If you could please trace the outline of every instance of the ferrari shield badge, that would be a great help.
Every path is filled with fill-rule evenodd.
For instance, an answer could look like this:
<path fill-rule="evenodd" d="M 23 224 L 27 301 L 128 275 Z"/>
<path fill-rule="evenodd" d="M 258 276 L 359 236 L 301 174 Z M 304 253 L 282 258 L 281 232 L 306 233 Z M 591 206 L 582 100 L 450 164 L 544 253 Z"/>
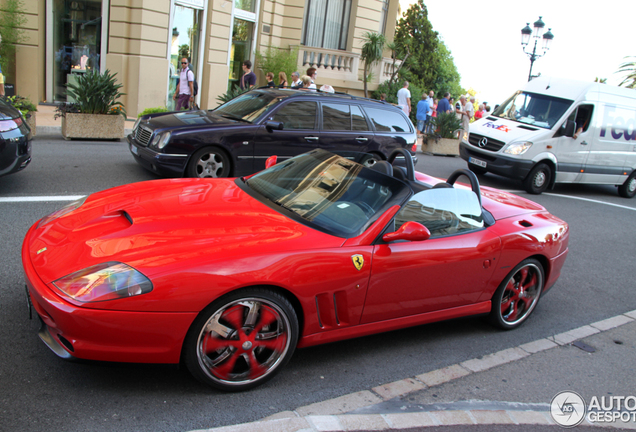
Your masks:
<path fill-rule="evenodd" d="M 364 264 L 364 258 L 362 255 L 358 254 L 351 256 L 354 265 L 357 270 L 360 271 L 362 268 Z"/>

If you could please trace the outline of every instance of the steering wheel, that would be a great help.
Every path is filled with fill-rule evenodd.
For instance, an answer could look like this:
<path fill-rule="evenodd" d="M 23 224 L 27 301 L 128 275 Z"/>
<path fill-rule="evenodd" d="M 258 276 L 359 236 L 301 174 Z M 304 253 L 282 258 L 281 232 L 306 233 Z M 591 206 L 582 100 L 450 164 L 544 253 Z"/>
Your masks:
<path fill-rule="evenodd" d="M 446 182 L 452 186 L 459 177 L 463 175 L 469 179 L 471 186 L 472 191 L 476 194 L 481 206 L 481 198 L 480 187 L 479 182 L 477 176 L 473 172 L 466 169 L 458 169 L 452 173 L 449 177 Z"/>
<path fill-rule="evenodd" d="M 415 181 L 414 166 L 413 162 L 412 157 L 409 151 L 403 148 L 398 148 L 393 151 L 393 153 L 389 156 L 388 161 L 391 165 L 398 155 L 402 155 L 405 159 L 406 171 L 407 180 L 413 182 Z"/>

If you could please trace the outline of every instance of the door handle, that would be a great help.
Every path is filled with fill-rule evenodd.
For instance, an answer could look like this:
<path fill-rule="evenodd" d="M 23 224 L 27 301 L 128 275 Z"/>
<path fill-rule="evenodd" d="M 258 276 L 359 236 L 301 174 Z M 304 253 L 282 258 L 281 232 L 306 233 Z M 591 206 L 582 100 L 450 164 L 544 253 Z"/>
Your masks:
<path fill-rule="evenodd" d="M 309 136 L 311 137 L 304 137 L 305 140 L 310 141 L 315 141 L 319 140 L 319 137 L 313 137 Z"/>
<path fill-rule="evenodd" d="M 368 138 L 363 137 L 359 137 L 355 139 L 360 142 L 364 142 L 368 141 Z"/>
<path fill-rule="evenodd" d="M 583 141 L 579 144 L 583 145 L 587 145 L 589 144 L 585 141 Z"/>

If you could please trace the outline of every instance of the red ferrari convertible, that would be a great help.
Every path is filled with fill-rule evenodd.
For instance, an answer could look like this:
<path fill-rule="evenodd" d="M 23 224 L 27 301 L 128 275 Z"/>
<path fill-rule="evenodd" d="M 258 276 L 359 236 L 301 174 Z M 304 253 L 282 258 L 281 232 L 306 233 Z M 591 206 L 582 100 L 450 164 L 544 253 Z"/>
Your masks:
<path fill-rule="evenodd" d="M 524 322 L 537 305 L 540 296 L 556 282 L 568 253 L 569 225 L 533 202 L 495 189 L 480 188 L 477 178 L 469 170 L 457 170 L 446 182 L 415 172 L 409 153 L 401 154 L 406 167 L 394 167 L 389 160 L 370 166 L 356 162 L 357 158 L 316 150 L 274 165 L 252 176 L 233 179 L 168 179 L 126 185 L 91 195 L 41 219 L 29 230 L 23 243 L 22 257 L 29 300 L 43 323 L 38 335 L 59 357 L 121 362 L 160 363 L 184 363 L 197 379 L 222 390 L 243 390 L 259 385 L 272 377 L 289 361 L 294 349 L 475 314 L 488 314 L 494 325 L 511 330 Z M 455 183 L 462 175 L 469 180 L 464 184 Z"/>

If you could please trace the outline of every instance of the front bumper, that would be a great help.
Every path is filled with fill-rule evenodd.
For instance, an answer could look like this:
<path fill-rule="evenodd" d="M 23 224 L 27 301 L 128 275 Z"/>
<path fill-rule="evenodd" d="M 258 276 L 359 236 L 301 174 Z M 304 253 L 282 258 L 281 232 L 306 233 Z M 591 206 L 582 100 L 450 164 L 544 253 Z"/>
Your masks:
<path fill-rule="evenodd" d="M 78 307 L 68 302 L 40 279 L 30 259 L 28 246 L 35 226 L 28 231 L 23 244 L 22 259 L 27 289 L 33 308 L 39 316 L 43 323 L 38 335 L 50 349 L 61 358 L 70 359 L 74 358 L 90 360 L 141 363 L 179 363 L 183 341 L 191 324 L 197 316 L 195 312 L 178 313 L 164 312 L 136 312 L 95 309 L 88 307 Z"/>
<path fill-rule="evenodd" d="M 528 174 L 535 164 L 530 160 L 524 160 L 502 156 L 496 153 L 480 151 L 473 146 L 464 142 L 460 142 L 460 157 L 468 162 L 470 157 L 478 159 L 487 163 L 486 170 L 495 174 L 514 179 L 522 180 L 526 178 Z"/>
<path fill-rule="evenodd" d="M 138 163 L 145 168 L 159 175 L 167 177 L 183 177 L 184 175 L 188 160 L 188 155 L 174 155 L 157 152 L 147 147 L 137 144 L 132 135 L 128 135 L 127 139 L 131 153 Z"/>

